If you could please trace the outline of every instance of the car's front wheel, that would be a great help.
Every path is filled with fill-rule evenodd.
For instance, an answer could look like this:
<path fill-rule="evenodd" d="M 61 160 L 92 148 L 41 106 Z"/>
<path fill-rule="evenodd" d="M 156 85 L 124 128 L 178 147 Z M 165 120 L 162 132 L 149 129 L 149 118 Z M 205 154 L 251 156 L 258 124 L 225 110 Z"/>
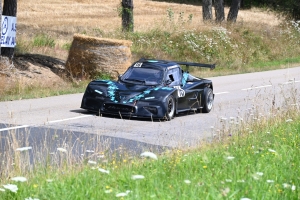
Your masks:
<path fill-rule="evenodd" d="M 167 120 L 170 120 L 174 118 L 175 112 L 175 100 L 173 96 L 174 95 L 171 95 L 167 98 L 166 103 L 166 116 Z"/>
<path fill-rule="evenodd" d="M 202 100 L 203 104 L 201 105 L 203 105 L 202 112 L 205 113 L 209 113 L 212 109 L 214 100 L 213 91 L 211 88 L 205 88 L 203 93 Z"/>

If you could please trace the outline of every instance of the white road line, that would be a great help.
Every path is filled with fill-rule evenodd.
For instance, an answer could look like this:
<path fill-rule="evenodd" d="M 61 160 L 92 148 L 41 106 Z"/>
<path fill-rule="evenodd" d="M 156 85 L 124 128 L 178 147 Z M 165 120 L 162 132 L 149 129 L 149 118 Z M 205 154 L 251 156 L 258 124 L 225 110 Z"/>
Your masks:
<path fill-rule="evenodd" d="M 46 124 L 56 123 L 66 121 L 78 119 L 89 117 L 94 116 L 96 115 L 82 115 L 84 116 L 80 116 L 71 118 L 62 119 L 60 120 L 48 121 Z M 0 132 L 11 130 L 25 128 L 32 126 L 33 127 L 40 126 L 38 125 L 20 125 L 22 126 L 17 126 L 11 127 L 0 129 Z"/>
<path fill-rule="evenodd" d="M 31 125 L 21 125 L 23 126 L 18 126 L 6 128 L 0 129 L 0 132 L 5 131 L 16 129 L 25 128 L 29 127 Z"/>
<path fill-rule="evenodd" d="M 66 121 L 77 119 L 86 118 L 87 117 L 96 116 L 94 115 L 82 115 L 84 116 L 80 116 L 71 118 L 62 119 L 60 120 L 48 121 L 47 123 L 51 124 L 52 123 L 56 123 Z"/>
<path fill-rule="evenodd" d="M 226 91 L 227 92 L 223 92 L 215 93 L 215 95 L 226 94 L 230 93 Z"/>
<path fill-rule="evenodd" d="M 272 85 L 265 85 L 261 86 L 253 87 L 250 88 L 240 89 L 244 91 L 245 90 L 259 89 L 261 88 L 272 87 Z"/>

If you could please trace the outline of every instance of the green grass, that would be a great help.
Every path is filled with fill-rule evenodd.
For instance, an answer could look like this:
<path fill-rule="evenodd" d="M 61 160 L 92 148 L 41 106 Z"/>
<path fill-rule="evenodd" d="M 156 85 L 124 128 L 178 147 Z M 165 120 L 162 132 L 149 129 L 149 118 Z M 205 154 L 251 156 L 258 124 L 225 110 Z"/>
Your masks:
<path fill-rule="evenodd" d="M 1 199 L 24 199 L 29 197 L 41 199 L 130 199 L 238 199 L 246 198 L 253 199 L 299 199 L 300 195 L 299 189 L 300 185 L 300 162 L 299 158 L 300 152 L 300 119 L 299 115 L 293 119 L 274 119 L 253 126 L 249 129 L 240 130 L 233 135 L 223 138 L 222 142 L 205 143 L 199 148 L 187 150 L 173 150 L 158 156 L 158 160 L 152 159 L 132 158 L 112 159 L 105 163 L 102 158 L 95 160 L 96 164 L 83 164 L 75 166 L 70 166 L 63 164 L 56 168 L 52 166 L 38 167 L 31 173 L 20 174 L 18 170 L 10 176 L 25 176 L 28 180 L 24 182 L 15 182 L 9 179 L 1 180 L 1 185 L 16 184 L 18 188 L 17 194 L 7 190 L 1 193 Z M 144 179 L 133 180 L 132 175 L 143 175 Z M 126 197 L 115 197 L 121 193 L 125 193 Z M 109 173 L 101 172 L 99 168 L 110 171 Z"/>
<path fill-rule="evenodd" d="M 50 87 L 47 87 L 39 85 L 34 84 L 32 85 L 24 85 L 21 83 L 16 84 L 14 87 L 12 87 L 8 90 L 2 95 L 0 97 L 0 101 L 7 101 L 25 99 L 42 98 L 51 96 L 55 96 L 67 94 L 83 93 L 89 81 L 85 80 L 86 81 L 72 82 L 66 83 L 62 85 L 58 85 Z"/>

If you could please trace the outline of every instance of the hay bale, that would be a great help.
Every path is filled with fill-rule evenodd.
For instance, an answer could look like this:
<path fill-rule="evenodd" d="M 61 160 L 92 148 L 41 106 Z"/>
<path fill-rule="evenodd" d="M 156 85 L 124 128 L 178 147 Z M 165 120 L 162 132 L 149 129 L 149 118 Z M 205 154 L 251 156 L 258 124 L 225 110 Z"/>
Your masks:
<path fill-rule="evenodd" d="M 127 68 L 131 65 L 131 52 L 130 47 L 133 43 L 131 41 L 123 40 L 117 40 L 104 38 L 90 37 L 85 35 L 75 34 L 73 38 L 73 41 L 70 49 L 68 58 L 66 64 L 66 69 L 72 77 L 83 77 L 94 78 L 97 74 L 102 73 L 110 74 L 114 79 L 120 74 L 124 73 Z"/>

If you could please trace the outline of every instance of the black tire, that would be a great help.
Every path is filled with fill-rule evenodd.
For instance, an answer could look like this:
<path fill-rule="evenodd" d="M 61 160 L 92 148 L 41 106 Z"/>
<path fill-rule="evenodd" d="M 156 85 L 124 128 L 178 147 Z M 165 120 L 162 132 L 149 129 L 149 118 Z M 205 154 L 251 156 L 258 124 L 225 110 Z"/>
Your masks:
<path fill-rule="evenodd" d="M 212 110 L 213 106 L 214 99 L 213 90 L 210 88 L 205 88 L 202 96 L 202 107 L 203 105 L 202 112 L 204 113 L 208 113 Z"/>
<path fill-rule="evenodd" d="M 170 95 L 170 97 L 169 95 L 166 101 L 166 116 L 167 120 L 170 120 L 174 118 L 175 114 L 175 100 L 173 96 L 174 95 Z"/>

